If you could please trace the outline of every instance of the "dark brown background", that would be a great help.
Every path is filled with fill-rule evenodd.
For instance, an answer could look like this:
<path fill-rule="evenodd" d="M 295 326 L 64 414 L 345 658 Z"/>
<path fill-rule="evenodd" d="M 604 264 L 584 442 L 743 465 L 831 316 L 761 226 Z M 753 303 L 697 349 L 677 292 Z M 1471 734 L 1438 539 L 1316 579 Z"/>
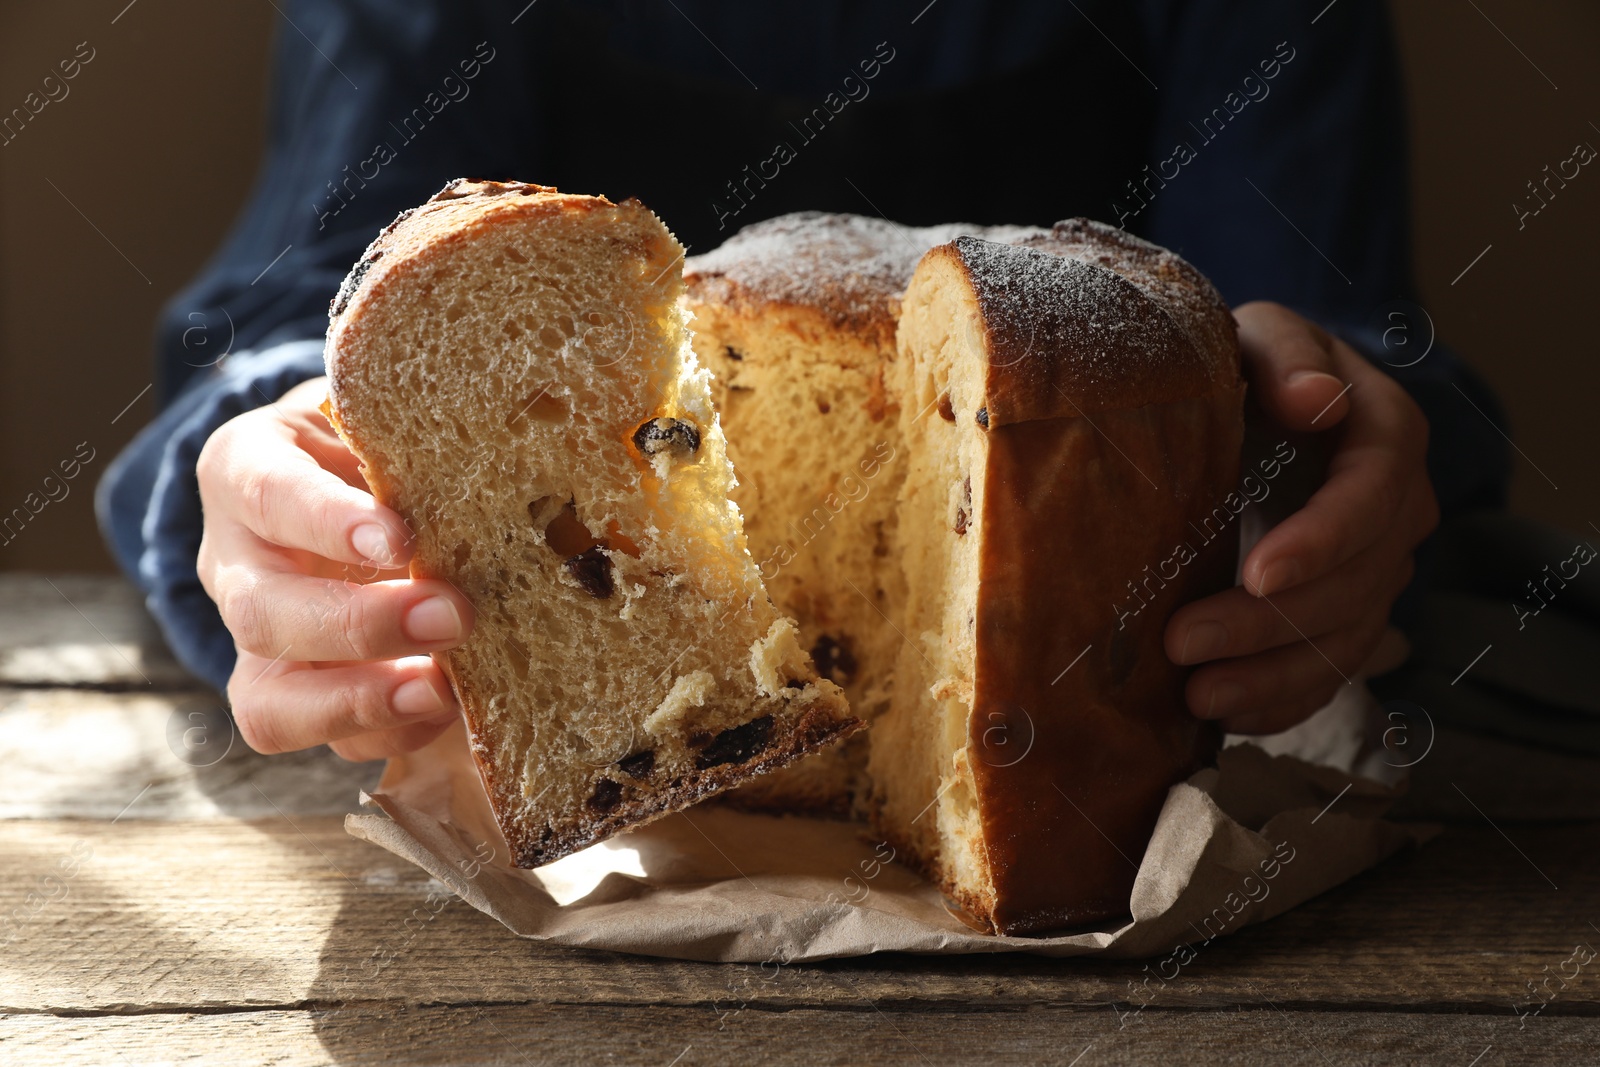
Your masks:
<path fill-rule="evenodd" d="M 96 0 L 85 4 L 8 5 L 0 20 L 0 113 L 7 113 L 85 39 L 98 52 L 61 102 L 51 103 L 0 155 L 0 510 L 9 511 L 84 440 L 98 453 L 64 502 L 50 504 L 0 555 L 0 569 L 105 570 L 112 566 L 92 523 L 91 485 L 114 454 L 154 413 L 149 393 L 112 421 L 151 382 L 151 328 L 160 303 L 189 279 L 221 238 L 248 187 L 259 155 L 268 49 L 277 14 L 266 0 L 222 4 L 174 0 Z M 1446 338 L 1486 373 L 1509 407 L 1519 446 L 1513 497 L 1515 509 L 1587 532 L 1600 518 L 1594 403 L 1600 378 L 1593 327 L 1599 270 L 1593 245 L 1600 232 L 1600 170 L 1587 168 L 1519 233 L 1511 205 L 1545 166 L 1567 158 L 1578 141 L 1600 144 L 1600 7 L 1589 0 L 1545 0 L 1535 6 L 1499 0 L 1405 0 L 1394 6 L 1410 91 L 1416 243 L 1423 303 Z M 1490 243 L 1493 248 L 1456 285 L 1451 282 Z"/>

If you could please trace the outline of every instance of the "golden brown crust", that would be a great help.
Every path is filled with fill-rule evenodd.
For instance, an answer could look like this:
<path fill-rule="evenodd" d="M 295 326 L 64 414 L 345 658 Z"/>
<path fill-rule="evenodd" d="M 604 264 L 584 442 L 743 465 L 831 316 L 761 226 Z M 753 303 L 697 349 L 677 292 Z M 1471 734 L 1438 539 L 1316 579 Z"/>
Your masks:
<path fill-rule="evenodd" d="M 861 729 L 864 724 L 854 719 L 840 719 L 827 710 L 814 709 L 804 713 L 792 731 L 768 745 L 767 749 L 743 763 L 725 764 L 693 772 L 673 780 L 666 788 L 658 788 L 625 802 L 603 816 L 596 817 L 578 831 L 534 839 L 525 823 L 502 823 L 515 867 L 536 868 L 599 842 L 623 830 L 639 826 L 719 794 L 735 786 L 792 763 Z M 497 783 L 493 778 L 491 760 L 477 759 L 485 785 L 498 811 L 519 801 L 515 783 Z"/>
<path fill-rule="evenodd" d="M 1193 267 L 1171 253 L 1106 225 L 1078 218 L 1058 223 L 1051 231 L 1006 245 L 964 235 L 928 254 L 962 272 L 975 297 L 990 353 L 985 413 L 989 426 L 1163 403 L 1236 385 L 1240 380 L 1233 318 L 1218 293 Z"/>
<path fill-rule="evenodd" d="M 781 815 L 785 814 L 840 821 L 851 820 L 855 813 L 855 793 L 857 782 L 853 772 L 854 766 L 846 756 L 831 751 L 822 758 L 837 760 L 837 773 L 818 774 L 789 772 L 758 777 L 723 795 L 720 802 L 743 811 Z M 863 735 L 844 741 L 842 748 L 866 740 Z M 795 769 L 809 773 L 809 766 Z"/>
<path fill-rule="evenodd" d="M 951 862 L 923 835 L 900 850 L 975 920 L 1000 934 L 1028 934 L 1125 916 L 1138 864 L 1169 788 L 1213 758 L 1221 737 L 1215 727 L 1190 716 L 1183 697 L 1187 672 L 1166 659 L 1164 623 L 1177 606 L 1231 584 L 1239 528 L 1232 507 L 1211 518 L 1236 487 L 1244 389 L 1233 317 L 1209 283 L 1175 255 L 1099 224 L 1074 219 L 1015 247 L 963 237 L 929 252 L 909 289 L 907 308 L 923 308 L 934 292 L 965 292 L 983 354 L 983 408 L 961 412 L 985 428 L 976 591 L 972 611 L 976 646 L 965 750 L 977 815 L 975 850 L 984 877 L 956 879 Z"/>
<path fill-rule="evenodd" d="M 1233 582 L 1239 522 L 1228 513 L 1209 519 L 1236 485 L 1242 422 L 1242 387 L 1164 403 L 1103 412 L 1099 417 L 1035 420 L 996 427 L 989 434 L 976 612 L 977 654 L 968 743 L 994 899 L 981 914 L 1003 933 L 1031 932 L 1097 921 L 1126 913 L 1138 864 L 1170 787 L 1212 760 L 1222 732 L 1189 712 L 1183 693 L 1189 671 L 1171 663 L 1164 650 L 1165 623 L 1177 606 L 1225 589 Z M 1062 566 L 1056 560 L 1067 547 L 1091 566 Z"/>
<path fill-rule="evenodd" d="M 330 333 L 337 329 L 358 292 L 373 293 L 395 265 L 438 243 L 463 239 L 466 230 L 474 224 L 490 221 L 499 212 L 586 210 L 615 206 L 603 196 L 564 194 L 552 187 L 516 182 L 473 181 L 465 178 L 452 180 L 421 206 L 403 211 L 375 237 L 345 279 L 330 306 Z"/>
<path fill-rule="evenodd" d="M 907 228 L 880 218 L 813 211 L 794 213 L 746 226 L 714 251 L 687 259 L 684 278 L 692 300 L 761 315 L 781 306 L 818 314 L 828 328 L 854 334 L 865 343 L 893 347 L 902 294 L 922 256 L 930 248 L 964 234 L 976 234 L 998 241 L 1050 235 L 1048 231 L 1030 227 L 988 227 L 959 223 Z"/>

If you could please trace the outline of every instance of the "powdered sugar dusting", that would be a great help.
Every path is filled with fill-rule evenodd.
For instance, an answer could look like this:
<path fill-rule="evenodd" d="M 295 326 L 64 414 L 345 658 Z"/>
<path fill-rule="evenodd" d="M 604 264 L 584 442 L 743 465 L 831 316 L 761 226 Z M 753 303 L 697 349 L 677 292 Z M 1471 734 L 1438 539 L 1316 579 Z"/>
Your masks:
<path fill-rule="evenodd" d="M 1038 417 L 1046 410 L 1136 405 L 1238 383 L 1237 343 L 1229 310 L 1201 272 L 1171 252 L 1111 226 L 1086 219 L 1064 220 L 1049 228 L 952 224 L 910 228 L 872 217 L 803 211 L 747 226 L 718 249 L 686 260 L 685 283 L 698 300 L 762 312 L 774 305 L 795 305 L 821 312 L 835 327 L 893 342 L 902 297 L 924 254 L 945 245 L 962 261 L 988 328 L 998 408 L 990 413 L 1003 420 Z"/>
<path fill-rule="evenodd" d="M 1049 238 L 1050 231 L 1032 227 L 1003 226 L 991 227 L 957 223 L 911 228 L 873 217 L 802 211 L 749 225 L 712 252 L 687 259 L 684 279 L 691 289 L 731 284 L 733 290 L 718 294 L 724 298 L 795 304 L 815 308 L 831 316 L 839 326 L 884 326 L 893 331 L 901 298 L 918 262 L 929 249 L 963 235 L 978 235 L 994 241 Z"/>
<path fill-rule="evenodd" d="M 1237 379 L 1236 342 L 1230 312 L 1217 290 L 1199 270 L 1171 251 L 1109 225 L 1091 220 L 1079 218 L 1057 222 L 1049 232 L 1026 236 L 1012 243 L 1091 263 L 1121 275 L 1149 299 L 1161 306 L 1196 352 L 1206 359 L 1213 381 Z"/>
<path fill-rule="evenodd" d="M 1073 219 L 1047 232 L 1007 245 L 964 235 L 951 244 L 978 302 L 988 336 L 992 418 L 1007 421 L 1038 417 L 1064 404 L 1067 411 L 1134 406 L 1180 397 L 1238 381 L 1236 350 L 1228 311 L 1206 279 L 1175 255 L 1110 227 Z"/>
<path fill-rule="evenodd" d="M 1122 274 L 1094 261 L 1058 255 L 1032 247 L 1001 244 L 964 236 L 954 244 L 967 268 L 992 335 L 1011 345 L 1021 344 L 1022 350 L 994 355 L 1008 362 L 1068 351 L 1088 381 L 1104 381 L 1114 373 L 1125 373 L 1124 363 L 1135 362 L 1142 371 L 1153 371 L 1174 359 L 1174 330 L 1159 318 L 1152 329 L 1150 300 Z"/>

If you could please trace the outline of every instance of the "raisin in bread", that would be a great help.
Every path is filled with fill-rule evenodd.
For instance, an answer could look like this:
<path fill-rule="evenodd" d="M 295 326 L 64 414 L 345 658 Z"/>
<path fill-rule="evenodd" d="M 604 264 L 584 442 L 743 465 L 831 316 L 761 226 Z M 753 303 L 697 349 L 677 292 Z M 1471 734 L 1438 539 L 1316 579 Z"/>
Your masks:
<path fill-rule="evenodd" d="M 879 831 L 969 913 L 997 932 L 1021 934 L 1126 915 L 1135 872 L 1169 788 L 1215 756 L 1218 728 L 1191 717 L 1183 701 L 1186 671 L 1169 663 L 1161 633 L 1176 606 L 1232 584 L 1238 532 L 1223 504 L 1237 484 L 1244 393 L 1234 323 L 1226 305 L 1198 271 L 1174 255 L 1105 225 L 1075 219 L 1008 245 L 963 236 L 926 254 L 909 283 L 898 325 L 899 426 L 906 462 L 893 555 L 906 577 L 892 705 L 873 727 L 869 763 L 872 814 Z"/>
<path fill-rule="evenodd" d="M 905 579 L 894 557 L 898 491 L 907 466 L 898 421 L 900 402 L 887 375 L 893 364 L 899 303 L 919 259 L 928 249 L 966 233 L 1003 241 L 1044 232 L 1033 228 L 988 228 L 959 224 L 909 228 L 863 216 L 802 212 L 748 225 L 717 249 L 687 260 L 684 277 L 696 352 L 714 374 L 713 390 L 740 483 L 735 491 L 752 553 L 776 605 L 798 621 L 801 639 L 822 674 L 844 687 L 856 716 L 869 720 L 888 707 L 901 636 L 896 630 Z M 865 770 L 866 733 L 741 787 L 730 796 L 742 806 L 844 816 L 850 814 Z"/>
<path fill-rule="evenodd" d="M 680 307 L 682 248 L 656 217 L 635 200 L 619 204 L 532 185 L 457 181 L 388 227 L 364 254 L 335 299 L 327 345 L 330 420 L 359 459 L 375 497 L 404 516 L 417 535 L 412 575 L 449 579 L 474 603 L 478 621 L 465 644 L 439 657 L 465 708 L 473 755 L 517 865 L 537 866 L 795 760 L 858 728 L 837 685 L 818 676 L 788 620 L 769 601 L 728 494 L 734 483 L 706 372 L 695 363 Z"/>

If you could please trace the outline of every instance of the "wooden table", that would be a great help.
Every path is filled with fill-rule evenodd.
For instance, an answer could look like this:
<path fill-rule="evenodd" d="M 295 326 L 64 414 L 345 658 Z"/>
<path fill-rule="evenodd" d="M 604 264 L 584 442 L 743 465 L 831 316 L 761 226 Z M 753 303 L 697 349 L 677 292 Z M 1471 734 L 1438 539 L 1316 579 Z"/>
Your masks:
<path fill-rule="evenodd" d="M 1600 1062 L 1600 961 L 1573 963 L 1575 946 L 1600 944 L 1600 763 L 1441 730 L 1400 812 L 1447 824 L 1441 838 L 1277 919 L 1212 944 L 1140 1012 L 1131 1011 L 1130 984 L 1144 977 L 1142 961 L 882 957 L 779 969 L 662 961 L 531 945 L 452 897 L 421 871 L 345 834 L 341 820 L 379 767 L 344 764 L 325 752 L 263 759 L 232 743 L 214 695 L 188 681 L 161 646 L 131 589 L 99 577 L 0 575 L 0 1063 L 644 1063 L 1063 1063 L 1415 1063 L 1467 1065 Z M 1512 1008 L 1543 980 L 1548 1004 L 1523 1018 Z"/>

